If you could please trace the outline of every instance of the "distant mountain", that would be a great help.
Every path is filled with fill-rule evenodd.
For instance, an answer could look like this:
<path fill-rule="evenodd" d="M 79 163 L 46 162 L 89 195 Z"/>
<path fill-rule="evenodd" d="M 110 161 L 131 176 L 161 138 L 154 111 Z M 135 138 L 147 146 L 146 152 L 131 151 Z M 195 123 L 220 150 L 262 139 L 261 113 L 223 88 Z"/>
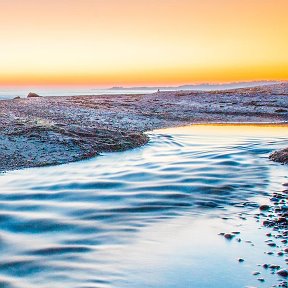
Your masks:
<path fill-rule="evenodd" d="M 110 90 L 120 90 L 124 91 L 137 90 L 149 90 L 147 91 L 156 90 L 166 91 L 185 90 L 200 90 L 204 91 L 215 90 L 225 90 L 229 89 L 246 88 L 273 84 L 282 83 L 278 81 L 256 81 L 254 82 L 237 82 L 221 84 L 212 84 L 208 83 L 202 84 L 184 85 L 178 86 L 165 86 L 145 87 L 147 86 L 141 87 L 114 87 L 107 89 Z"/>

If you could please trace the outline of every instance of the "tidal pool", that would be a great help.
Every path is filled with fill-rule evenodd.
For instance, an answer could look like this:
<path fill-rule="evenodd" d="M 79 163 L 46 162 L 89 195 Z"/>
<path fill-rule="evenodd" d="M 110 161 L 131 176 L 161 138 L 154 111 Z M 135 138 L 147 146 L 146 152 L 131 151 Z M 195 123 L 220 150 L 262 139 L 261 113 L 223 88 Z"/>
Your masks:
<path fill-rule="evenodd" d="M 287 167 L 269 161 L 268 155 L 274 150 L 288 146 L 288 126 L 250 125 L 195 125 L 187 127 L 159 130 L 148 133 L 151 139 L 148 145 L 126 152 L 105 154 L 89 160 L 58 166 L 22 170 L 5 173 L 0 176 L 1 189 L 0 198 L 0 287 L 31 288 L 64 288 L 112 287 L 117 288 L 144 288 L 223 287 L 236 288 L 253 286 L 266 287 L 276 284 L 279 279 L 275 275 L 256 267 L 266 261 L 281 265 L 284 258 L 263 254 L 267 249 L 264 239 L 268 229 L 262 227 L 253 217 L 258 204 L 265 203 L 273 192 L 284 190 L 282 184 L 288 181 Z M 228 241 L 219 236 L 219 232 L 226 232 L 238 230 L 244 242 Z M 260 269 L 265 282 L 260 282 L 251 272 Z M 244 258 L 246 262 L 238 263 L 238 257 Z"/>

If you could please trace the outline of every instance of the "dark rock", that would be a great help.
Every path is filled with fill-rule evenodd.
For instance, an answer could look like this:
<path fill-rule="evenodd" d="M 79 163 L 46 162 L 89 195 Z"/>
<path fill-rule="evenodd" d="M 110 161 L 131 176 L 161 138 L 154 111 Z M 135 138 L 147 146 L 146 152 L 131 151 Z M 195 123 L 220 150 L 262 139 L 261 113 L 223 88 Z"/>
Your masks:
<path fill-rule="evenodd" d="M 281 269 L 280 268 L 280 266 L 278 265 L 273 264 L 269 266 L 270 269 L 275 270 Z"/>
<path fill-rule="evenodd" d="M 229 240 L 233 239 L 233 238 L 236 236 L 229 233 L 225 233 L 227 234 L 224 234 L 224 237 Z"/>
<path fill-rule="evenodd" d="M 287 278 L 288 274 L 288 270 L 286 269 L 282 269 L 277 272 L 277 273 L 279 276 Z"/>
<path fill-rule="evenodd" d="M 270 209 L 270 206 L 268 205 L 262 205 L 258 208 L 262 211 L 266 211 Z"/>
<path fill-rule="evenodd" d="M 30 92 L 27 96 L 27 98 L 31 98 L 42 97 L 40 95 L 36 94 L 37 93 Z"/>
<path fill-rule="evenodd" d="M 286 224 L 287 224 L 287 219 L 284 217 L 280 217 L 277 219 L 277 223 Z"/>
<path fill-rule="evenodd" d="M 17 100 L 22 98 L 19 96 L 17 96 L 13 98 L 13 100 Z"/>
<path fill-rule="evenodd" d="M 273 161 L 282 163 L 284 164 L 288 164 L 288 148 L 285 148 L 285 149 L 273 152 L 269 157 L 269 159 Z"/>
<path fill-rule="evenodd" d="M 278 113 L 283 113 L 288 112 L 286 109 L 276 109 L 275 112 Z"/>
<path fill-rule="evenodd" d="M 241 263 L 245 261 L 243 258 L 239 258 L 238 261 L 239 262 Z"/>

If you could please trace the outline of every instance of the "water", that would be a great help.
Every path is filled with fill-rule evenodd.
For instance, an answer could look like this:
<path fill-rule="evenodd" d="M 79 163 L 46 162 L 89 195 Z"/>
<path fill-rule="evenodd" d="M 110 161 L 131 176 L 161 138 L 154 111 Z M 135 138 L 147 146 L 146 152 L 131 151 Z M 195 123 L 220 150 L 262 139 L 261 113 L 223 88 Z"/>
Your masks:
<path fill-rule="evenodd" d="M 12 99 L 18 96 L 25 98 L 29 92 L 34 92 L 42 96 L 64 96 L 87 95 L 104 95 L 127 94 L 146 94 L 153 93 L 157 92 L 158 88 L 162 91 L 179 91 L 186 90 L 202 91 L 221 90 L 230 89 L 245 88 L 266 85 L 277 84 L 278 82 L 273 81 L 263 82 L 245 82 L 222 84 L 202 84 L 189 85 L 170 87 L 141 87 L 123 88 L 119 87 L 115 88 L 96 88 L 92 86 L 77 86 L 58 86 L 54 87 L 50 86 L 46 87 L 47 86 L 11 87 L 0 87 L 0 100 L 5 99 Z"/>
<path fill-rule="evenodd" d="M 149 287 L 182 287 L 236 287 L 254 286 L 258 284 L 251 274 L 251 268 L 265 260 L 263 238 L 265 231 L 258 230 L 256 221 L 249 219 L 242 225 L 237 217 L 239 211 L 249 213 L 254 209 L 254 203 L 266 202 L 269 194 L 280 189 L 283 182 L 287 181 L 287 167 L 270 162 L 267 158 L 272 150 L 287 146 L 287 127 L 221 126 L 197 125 L 193 127 L 161 130 L 150 133 L 151 140 L 148 145 L 131 151 L 105 154 L 90 160 L 60 166 L 21 170 L 0 175 L 1 186 L 0 201 L 0 287 L 32 288 L 53 287 L 82 287 L 120 288 Z M 225 241 L 216 234 L 234 228 L 241 230 L 242 236 L 252 240 L 257 244 L 252 252 L 246 247 Z M 248 263 L 240 266 L 235 259 L 243 255 Z M 267 281 L 262 286 L 275 284 L 272 275 L 266 275 Z M 236 208 L 237 204 L 249 201 L 245 208 Z"/>
<path fill-rule="evenodd" d="M 127 90 L 123 89 L 124 90 L 118 89 L 99 89 L 91 87 L 32 87 L 25 87 L 13 88 L 7 87 L 9 88 L 0 87 L 0 100 L 7 99 L 12 99 L 16 97 L 16 96 L 20 96 L 21 98 L 25 98 L 29 92 L 34 92 L 42 96 L 60 96 L 95 95 L 105 95 L 126 94 L 142 94 L 153 93 L 157 91 L 157 89 L 132 89 Z"/>

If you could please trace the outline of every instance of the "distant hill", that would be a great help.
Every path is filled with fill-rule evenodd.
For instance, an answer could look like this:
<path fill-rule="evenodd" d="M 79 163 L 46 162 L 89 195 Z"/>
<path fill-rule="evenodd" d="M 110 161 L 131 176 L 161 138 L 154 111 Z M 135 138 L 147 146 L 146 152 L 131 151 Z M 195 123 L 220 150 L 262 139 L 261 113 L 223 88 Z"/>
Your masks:
<path fill-rule="evenodd" d="M 256 81 L 254 82 L 237 82 L 221 84 L 211 84 L 207 83 L 203 84 L 183 85 L 179 86 L 165 86 L 145 87 L 147 86 L 141 87 L 114 87 L 107 89 L 110 90 L 120 90 L 124 91 L 137 90 L 148 90 L 146 91 L 155 90 L 167 91 L 180 90 L 195 90 L 199 91 L 199 90 L 203 91 L 218 90 L 224 90 L 242 88 L 246 88 L 259 86 L 275 84 L 282 83 L 278 81 Z"/>

